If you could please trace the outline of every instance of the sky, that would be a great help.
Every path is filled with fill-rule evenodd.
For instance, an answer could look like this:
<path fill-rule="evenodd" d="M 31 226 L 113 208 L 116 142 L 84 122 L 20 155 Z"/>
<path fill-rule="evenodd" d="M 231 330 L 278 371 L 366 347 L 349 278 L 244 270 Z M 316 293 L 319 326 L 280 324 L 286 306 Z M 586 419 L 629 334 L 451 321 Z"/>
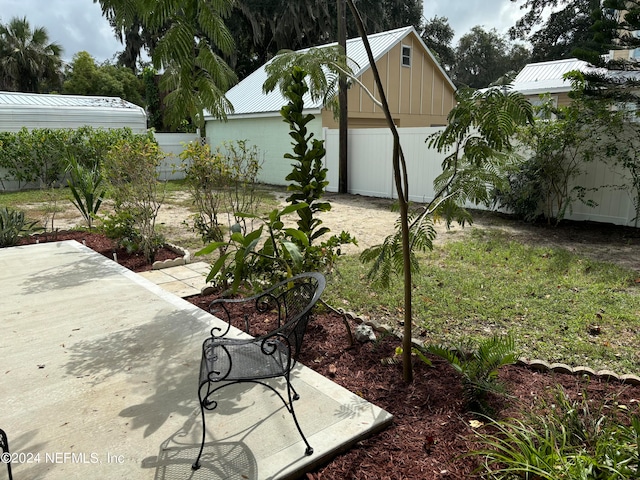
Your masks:
<path fill-rule="evenodd" d="M 100 6 L 92 0 L 0 0 L 0 22 L 6 24 L 14 17 L 26 17 L 32 27 L 45 27 L 49 35 L 50 41 L 55 41 L 63 47 L 62 59 L 69 62 L 74 54 L 83 50 L 87 51 L 99 62 L 110 59 L 119 51 L 123 49 L 122 45 L 116 40 L 108 23 L 102 16 Z M 523 2 L 514 3 L 509 0 L 423 0 L 425 18 L 430 19 L 435 16 L 447 17 L 455 33 L 454 46 L 458 39 L 476 25 L 481 25 L 486 31 L 494 28 L 502 35 L 524 14 L 519 7 Z"/>

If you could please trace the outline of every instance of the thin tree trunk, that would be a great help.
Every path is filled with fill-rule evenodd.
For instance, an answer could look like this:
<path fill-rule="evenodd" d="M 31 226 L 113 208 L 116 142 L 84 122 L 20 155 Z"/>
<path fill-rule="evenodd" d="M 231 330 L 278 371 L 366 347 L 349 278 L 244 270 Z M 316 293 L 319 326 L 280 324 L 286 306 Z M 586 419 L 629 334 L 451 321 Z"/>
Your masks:
<path fill-rule="evenodd" d="M 402 152 L 398 132 L 394 124 L 380 77 L 375 62 L 363 23 L 359 13 L 352 0 L 347 0 L 349 6 L 356 21 L 357 27 L 364 44 L 375 81 L 379 91 L 386 120 L 394 139 L 393 152 L 393 167 L 395 184 L 399 202 L 400 212 L 404 278 L 404 305 L 403 352 L 402 356 L 403 366 L 403 378 L 406 383 L 411 383 L 413 379 L 413 372 L 411 360 L 412 340 L 412 284 L 408 216 L 408 188 L 406 166 Z"/>

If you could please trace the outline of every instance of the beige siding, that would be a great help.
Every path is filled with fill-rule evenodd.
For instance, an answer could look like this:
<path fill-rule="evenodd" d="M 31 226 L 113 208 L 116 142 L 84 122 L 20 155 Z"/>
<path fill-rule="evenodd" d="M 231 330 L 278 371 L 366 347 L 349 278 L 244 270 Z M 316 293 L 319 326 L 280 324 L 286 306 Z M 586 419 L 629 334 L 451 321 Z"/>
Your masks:
<path fill-rule="evenodd" d="M 411 34 L 392 48 L 388 53 L 378 60 L 377 65 L 393 119 L 398 127 L 419 127 L 439 125 L 445 125 L 448 114 L 455 104 L 455 92 L 440 70 L 415 35 Z M 382 111 L 359 85 L 354 83 L 349 90 L 348 95 L 349 128 L 375 128 L 385 125 L 384 115 Z M 379 99 L 372 71 L 368 68 L 359 80 Z M 337 128 L 338 124 L 331 112 L 324 110 L 322 116 L 323 127 Z M 401 66 L 403 45 L 411 47 L 411 66 Z"/>

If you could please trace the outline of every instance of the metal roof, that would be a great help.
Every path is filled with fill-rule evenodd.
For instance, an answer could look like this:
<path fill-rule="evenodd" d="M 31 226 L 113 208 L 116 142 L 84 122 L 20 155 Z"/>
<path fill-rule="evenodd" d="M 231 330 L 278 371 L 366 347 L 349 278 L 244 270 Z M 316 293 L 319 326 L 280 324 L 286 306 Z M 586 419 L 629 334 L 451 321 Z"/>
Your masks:
<path fill-rule="evenodd" d="M 31 107 L 35 108 L 44 107 L 60 108 L 71 107 L 103 108 L 116 109 L 142 109 L 137 105 L 133 104 L 117 97 L 106 97 L 88 96 L 68 95 L 40 94 L 16 92 L 8 92 L 0 91 L 0 106 L 12 106 Z"/>
<path fill-rule="evenodd" d="M 563 75 L 571 71 L 576 70 L 585 72 L 590 68 L 587 62 L 576 59 L 565 59 L 561 60 L 527 64 L 513 80 L 513 89 L 525 95 L 529 95 L 547 93 L 553 93 L 572 90 L 570 82 L 563 79 Z"/>
<path fill-rule="evenodd" d="M 234 107 L 234 113 L 230 116 L 253 115 L 267 115 L 280 110 L 288 101 L 277 88 L 267 94 L 263 94 L 262 87 L 267 77 L 265 66 L 271 62 L 267 62 L 228 91 L 226 97 Z M 376 62 L 400 41 L 413 32 L 417 40 L 422 41 L 420 37 L 411 26 L 374 34 L 367 36 Z M 370 67 L 367 54 L 361 37 L 346 40 L 346 55 L 360 67 L 353 68 L 357 78 Z M 321 101 L 313 101 L 308 93 L 304 98 L 306 110 L 320 110 L 323 106 Z M 423 44 L 424 48 L 432 58 L 446 79 L 455 90 L 455 87 L 447 75 L 432 55 L 428 48 Z M 338 45 L 334 42 L 318 48 Z M 205 115 L 210 120 L 211 116 Z M 307 48 L 299 52 L 307 51 Z"/>
<path fill-rule="evenodd" d="M 587 62 L 576 59 L 566 59 L 561 60 L 527 64 L 521 72 L 517 75 L 512 84 L 513 89 L 525 95 L 532 95 L 548 93 L 569 92 L 571 89 L 571 82 L 563 79 L 564 74 L 576 70 L 586 73 L 593 73 L 600 74 L 615 80 L 622 81 L 640 81 L 640 72 L 636 71 L 621 71 L 609 70 L 605 68 L 597 68 L 593 67 Z"/>

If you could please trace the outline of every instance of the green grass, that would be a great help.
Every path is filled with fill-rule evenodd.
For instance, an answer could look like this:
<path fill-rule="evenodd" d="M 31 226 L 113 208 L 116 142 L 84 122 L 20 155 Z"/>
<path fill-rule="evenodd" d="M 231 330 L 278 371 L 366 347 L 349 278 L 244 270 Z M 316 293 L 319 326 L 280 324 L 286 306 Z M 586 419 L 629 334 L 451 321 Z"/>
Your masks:
<path fill-rule="evenodd" d="M 29 190 L 13 192 L 0 192 L 0 205 L 14 208 L 20 208 L 21 205 L 28 204 L 48 202 L 53 198 L 59 201 L 71 201 L 72 196 L 70 190 L 66 187 L 64 188 L 58 188 L 50 190 L 44 189 Z"/>
<path fill-rule="evenodd" d="M 414 278 L 413 300 L 414 336 L 428 343 L 458 344 L 462 339 L 478 340 L 497 334 L 511 334 L 515 340 L 519 355 L 572 365 L 585 365 L 595 369 L 609 368 L 620 373 L 640 373 L 640 284 L 636 283 L 638 273 L 607 263 L 600 263 L 561 249 L 532 247 L 508 240 L 498 231 L 476 230 L 466 240 L 448 243 L 421 257 L 421 271 Z M 367 268 L 354 257 L 342 257 L 338 264 L 338 270 L 329 283 L 325 298 L 329 303 L 393 326 L 402 319 L 402 284 L 397 280 L 389 290 L 374 287 L 363 288 Z M 599 325 L 600 333 L 594 335 L 593 325 Z"/>

